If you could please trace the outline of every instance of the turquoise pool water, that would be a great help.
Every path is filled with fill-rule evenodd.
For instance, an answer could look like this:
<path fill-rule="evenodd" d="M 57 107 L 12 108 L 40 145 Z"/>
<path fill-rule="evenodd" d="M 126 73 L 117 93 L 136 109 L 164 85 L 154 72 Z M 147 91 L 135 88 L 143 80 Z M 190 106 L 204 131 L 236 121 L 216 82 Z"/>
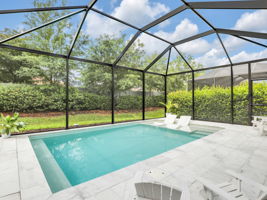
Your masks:
<path fill-rule="evenodd" d="M 30 140 L 40 164 L 48 182 L 52 192 L 56 192 L 65 188 L 79 184 L 138 162 L 149 158 L 174 148 L 198 139 L 205 135 L 197 133 L 191 133 L 153 126 L 141 124 L 125 124 L 123 125 L 117 125 L 76 130 L 65 131 L 43 135 L 34 136 L 30 136 Z"/>

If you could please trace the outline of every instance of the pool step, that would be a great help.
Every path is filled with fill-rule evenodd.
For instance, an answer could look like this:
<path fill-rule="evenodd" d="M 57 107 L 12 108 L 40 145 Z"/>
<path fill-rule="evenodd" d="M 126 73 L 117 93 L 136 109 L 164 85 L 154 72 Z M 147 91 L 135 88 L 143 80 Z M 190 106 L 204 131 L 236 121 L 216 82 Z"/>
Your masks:
<path fill-rule="evenodd" d="M 47 147 L 43 140 L 34 140 L 33 142 L 32 140 L 33 147 L 35 151 L 38 155 L 37 157 L 44 173 L 51 190 L 54 193 L 66 188 L 71 187 L 71 185 L 64 173 L 59 166 L 51 153 Z"/>
<path fill-rule="evenodd" d="M 201 137 L 206 136 L 212 133 L 213 132 L 209 132 L 205 131 L 206 132 L 202 131 L 196 130 L 191 132 L 192 135 Z"/>

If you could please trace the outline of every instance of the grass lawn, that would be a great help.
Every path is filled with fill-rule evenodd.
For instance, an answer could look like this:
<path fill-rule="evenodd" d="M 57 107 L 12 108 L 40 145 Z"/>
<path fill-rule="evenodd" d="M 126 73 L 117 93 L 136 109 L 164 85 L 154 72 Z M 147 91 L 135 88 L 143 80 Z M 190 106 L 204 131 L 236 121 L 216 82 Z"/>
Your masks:
<path fill-rule="evenodd" d="M 27 125 L 25 129 L 25 131 L 33 130 L 38 129 L 65 128 L 65 114 L 60 116 L 36 117 L 20 117 L 20 121 L 24 121 Z M 70 126 L 73 126 L 74 124 L 83 125 L 97 124 L 104 123 L 111 123 L 111 112 L 110 114 L 86 113 L 88 114 L 83 114 L 69 115 L 69 120 Z M 117 122 L 135 120 L 141 120 L 142 118 L 142 112 L 122 113 L 116 113 L 115 111 L 115 121 Z M 146 119 L 155 118 L 159 118 L 164 116 L 164 109 L 157 109 L 159 110 L 150 111 L 146 111 Z"/>

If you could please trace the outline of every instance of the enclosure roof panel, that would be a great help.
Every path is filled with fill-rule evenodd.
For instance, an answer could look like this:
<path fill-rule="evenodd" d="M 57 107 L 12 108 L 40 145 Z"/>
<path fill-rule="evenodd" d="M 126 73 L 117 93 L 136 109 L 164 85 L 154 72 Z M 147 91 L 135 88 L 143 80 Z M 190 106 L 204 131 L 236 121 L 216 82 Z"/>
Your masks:
<path fill-rule="evenodd" d="M 196 0 L 116 0 L 112 1 L 98 0 L 60 0 L 54 1 L 22 0 L 18 2 L 6 1 L 1 3 L 0 17 L 2 18 L 0 26 L 0 44 L 9 44 L 3 48 L 12 48 L 12 45 L 21 47 L 20 50 L 35 49 L 35 53 L 42 54 L 52 53 L 78 59 L 83 61 L 105 63 L 109 65 L 132 68 L 136 70 L 151 71 L 156 67 L 148 70 L 164 56 L 174 45 L 181 54 L 181 59 L 188 65 L 192 61 L 198 66 L 209 67 L 237 63 L 242 61 L 235 52 L 245 52 L 248 59 L 267 58 L 266 44 L 267 36 L 267 1 L 252 1 L 208 0 L 204 1 Z M 44 34 L 49 34 L 50 29 L 42 25 L 51 21 L 42 21 L 34 27 L 26 27 L 24 22 L 29 22 L 31 17 L 28 12 L 53 12 L 63 13 L 63 10 L 70 12 L 82 11 L 81 17 L 76 18 L 75 24 L 71 16 L 67 17 L 71 25 L 64 29 L 66 35 L 71 33 L 73 37 L 60 41 L 65 44 L 66 51 L 50 51 L 37 47 L 33 48 L 28 45 L 17 45 L 16 41 L 24 41 L 28 40 L 35 44 L 33 35 Z M 235 42 L 235 51 L 230 50 L 229 44 L 233 37 L 253 44 L 251 48 Z M 66 20 L 65 15 L 55 15 L 53 20 L 57 21 L 56 26 L 63 23 L 57 23 Z M 106 51 L 104 55 L 102 49 L 112 48 L 113 54 Z M 94 56 L 90 56 L 93 47 L 96 52 Z M 111 40 L 105 42 L 102 37 Z M 258 50 L 256 58 L 254 50 Z M 195 69 L 188 66 L 190 71 Z M 16 17 L 19 15 L 27 17 Z M 7 33 L 6 27 L 10 29 Z"/>

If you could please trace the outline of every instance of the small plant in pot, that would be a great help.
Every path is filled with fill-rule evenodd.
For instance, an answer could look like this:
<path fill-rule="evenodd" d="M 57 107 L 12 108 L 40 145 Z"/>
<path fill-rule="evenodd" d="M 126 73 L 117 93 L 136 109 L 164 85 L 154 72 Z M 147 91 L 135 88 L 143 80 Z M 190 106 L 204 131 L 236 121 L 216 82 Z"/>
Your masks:
<path fill-rule="evenodd" d="M 166 116 L 171 115 L 173 115 L 171 112 L 172 109 L 175 108 L 177 109 L 178 108 L 178 104 L 176 104 L 170 101 L 168 101 L 167 104 L 166 104 L 162 102 L 159 103 L 165 106 L 167 111 Z"/>
<path fill-rule="evenodd" d="M 3 136 L 1 137 L 5 139 L 9 137 L 10 137 L 11 133 L 18 132 L 20 132 L 21 129 L 25 127 L 25 123 L 23 122 L 18 122 L 19 114 L 20 113 L 14 113 L 14 115 L 12 116 L 9 115 L 5 116 L 1 113 L 0 120 L 0 127 L 1 131 L 0 134 Z"/>

